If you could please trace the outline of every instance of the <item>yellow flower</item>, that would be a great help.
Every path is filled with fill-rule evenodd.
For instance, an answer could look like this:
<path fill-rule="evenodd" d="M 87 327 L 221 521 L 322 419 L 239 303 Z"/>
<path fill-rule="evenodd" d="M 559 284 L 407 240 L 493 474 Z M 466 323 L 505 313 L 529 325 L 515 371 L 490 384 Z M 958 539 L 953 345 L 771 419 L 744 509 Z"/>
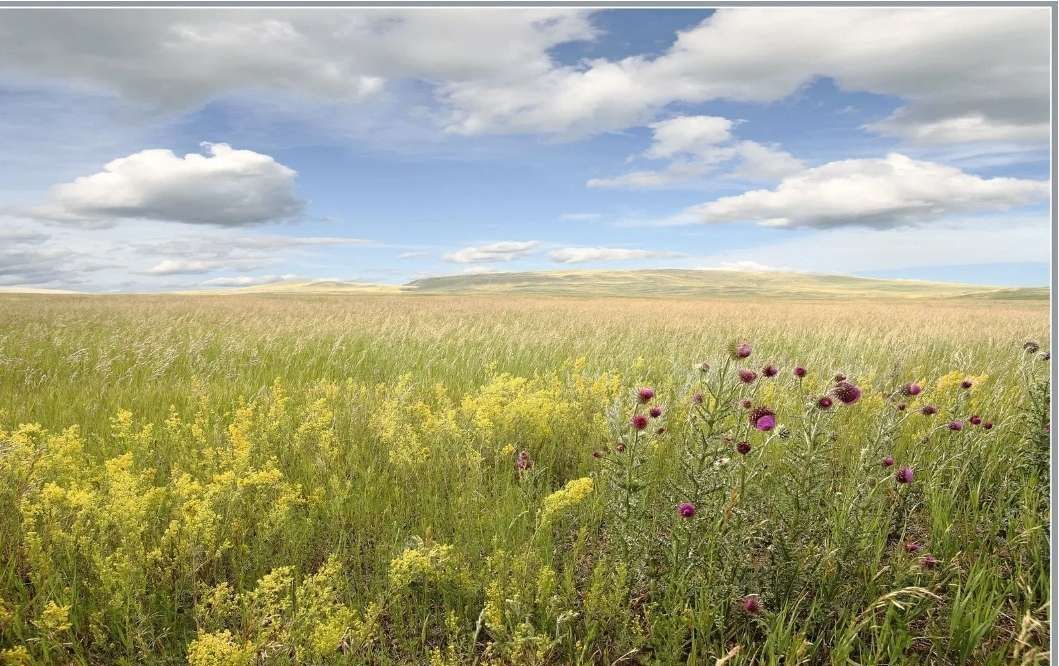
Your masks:
<path fill-rule="evenodd" d="M 540 513 L 540 519 L 542 523 L 548 523 L 556 516 L 579 504 L 593 491 L 593 481 L 588 476 L 567 482 L 563 488 L 554 492 L 545 498 Z"/>

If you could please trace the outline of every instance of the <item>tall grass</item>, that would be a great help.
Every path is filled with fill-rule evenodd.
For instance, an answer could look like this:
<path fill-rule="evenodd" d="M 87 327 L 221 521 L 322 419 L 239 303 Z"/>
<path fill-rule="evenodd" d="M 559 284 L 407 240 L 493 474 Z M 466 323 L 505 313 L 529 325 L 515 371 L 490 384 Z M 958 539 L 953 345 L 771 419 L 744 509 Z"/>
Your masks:
<path fill-rule="evenodd" d="M 354 664 L 783 663 L 1045 663 L 1048 600 L 1046 362 L 1022 343 L 1047 338 L 1047 311 L 1041 305 L 889 302 L 821 303 L 388 295 L 189 297 L 0 297 L 0 649 L 9 663 L 350 663 Z M 864 390 L 857 403 L 820 411 L 815 400 L 830 392 L 837 372 Z M 778 426 L 762 432 L 749 425 L 742 400 L 774 410 Z M 760 370 L 769 362 L 781 373 L 743 385 L 734 376 L 738 367 Z M 752 357 L 732 361 L 727 350 L 733 339 L 752 343 Z M 913 483 L 897 484 L 893 472 L 906 465 L 914 470 Z M 894 392 L 909 381 L 925 387 L 914 399 Z M 658 394 L 642 405 L 635 390 L 644 385 Z M 642 432 L 629 424 L 634 413 L 649 419 Z M 974 414 L 993 424 L 991 430 L 967 421 Z M 690 518 L 677 513 L 683 501 L 696 507 Z M 795 364 L 809 370 L 801 381 L 790 373 Z"/>

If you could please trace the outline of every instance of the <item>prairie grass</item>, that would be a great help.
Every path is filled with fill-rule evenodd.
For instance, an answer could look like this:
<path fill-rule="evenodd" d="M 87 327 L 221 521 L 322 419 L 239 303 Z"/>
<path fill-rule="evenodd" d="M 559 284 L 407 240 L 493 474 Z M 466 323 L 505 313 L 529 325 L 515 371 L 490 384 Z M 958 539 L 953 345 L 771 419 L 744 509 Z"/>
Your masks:
<path fill-rule="evenodd" d="M 0 296 L 0 652 L 5 663 L 252 664 L 751 664 L 1046 663 L 1048 580 L 1047 505 L 1047 362 L 1022 343 L 1048 340 L 1047 306 L 1031 302 L 866 300 L 822 302 L 359 294 L 337 295 L 258 294 L 234 296 Z M 816 398 L 831 393 L 837 372 L 864 391 L 856 403 L 819 410 Z M 748 423 L 742 400 L 775 412 L 776 427 L 760 431 Z M 741 385 L 734 371 L 770 363 L 780 374 Z M 734 339 L 752 344 L 751 357 L 734 361 L 727 350 Z M 918 397 L 899 394 L 906 382 L 924 387 Z M 896 470 L 914 469 L 912 483 L 896 483 Z M 657 395 L 642 404 L 636 390 L 646 385 Z M 647 418 L 642 432 L 629 424 L 635 414 Z"/>

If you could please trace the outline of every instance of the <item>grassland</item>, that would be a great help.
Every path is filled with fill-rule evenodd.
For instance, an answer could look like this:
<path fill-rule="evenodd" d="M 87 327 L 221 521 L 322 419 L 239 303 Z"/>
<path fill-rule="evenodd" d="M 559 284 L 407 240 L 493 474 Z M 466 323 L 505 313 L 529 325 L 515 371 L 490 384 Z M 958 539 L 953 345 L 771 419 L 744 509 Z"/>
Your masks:
<path fill-rule="evenodd" d="M 504 294 L 257 293 L 226 297 L 0 295 L 0 650 L 6 663 L 379 664 L 968 664 L 1047 663 L 1047 361 L 1022 343 L 1048 339 L 1047 306 L 1041 300 L 968 297 L 960 292 L 881 299 L 818 298 L 641 299 L 619 285 L 623 298 L 566 298 Z M 837 399 L 836 372 L 863 391 L 852 405 Z M 776 427 L 759 429 L 742 401 L 775 413 Z M 754 347 L 748 359 L 732 359 L 728 348 L 740 339 Z M 744 385 L 737 368 L 755 369 L 759 377 Z M 917 397 L 900 394 L 908 382 L 924 388 Z M 910 484 L 896 480 L 903 467 L 914 471 Z M 656 396 L 642 402 L 637 389 L 650 386 Z"/>

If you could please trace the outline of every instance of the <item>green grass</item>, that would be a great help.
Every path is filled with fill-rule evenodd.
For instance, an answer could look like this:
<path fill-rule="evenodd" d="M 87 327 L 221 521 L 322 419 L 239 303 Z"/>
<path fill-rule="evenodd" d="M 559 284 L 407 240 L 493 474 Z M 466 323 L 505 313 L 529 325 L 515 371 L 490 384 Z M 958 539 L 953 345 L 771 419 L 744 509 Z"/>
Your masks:
<path fill-rule="evenodd" d="M 570 298 L 496 295 L 258 293 L 227 297 L 0 295 L 0 650 L 5 661 L 30 663 L 671 664 L 681 663 L 948 664 L 1047 663 L 1048 603 L 1046 362 L 1021 348 L 1026 339 L 1047 339 L 1047 304 L 1032 300 L 949 298 L 948 292 L 909 299 Z M 858 403 L 820 411 L 815 405 L 840 371 L 864 390 Z M 630 429 L 638 386 L 653 386 L 664 414 L 641 433 Z M 775 410 L 780 426 L 769 433 L 751 429 L 742 399 Z M 780 375 L 744 386 L 733 378 L 737 366 L 760 370 L 771 362 Z M 731 361 L 727 349 L 738 338 L 755 347 L 747 361 Z M 952 431 L 945 424 L 974 414 L 995 424 Z M 913 400 L 893 393 L 913 380 L 926 390 Z M 686 521 L 674 511 L 678 502 L 694 502 L 696 515 Z M 913 467 L 912 484 L 895 483 L 894 469 Z M 758 615 L 742 609 L 749 594 L 764 604 Z M 800 384 L 790 372 L 797 363 L 810 372 Z M 928 402 L 941 411 L 930 418 L 917 410 Z M 745 438 L 753 450 L 744 458 L 734 448 Z M 521 450 L 531 465 L 515 469 Z"/>

